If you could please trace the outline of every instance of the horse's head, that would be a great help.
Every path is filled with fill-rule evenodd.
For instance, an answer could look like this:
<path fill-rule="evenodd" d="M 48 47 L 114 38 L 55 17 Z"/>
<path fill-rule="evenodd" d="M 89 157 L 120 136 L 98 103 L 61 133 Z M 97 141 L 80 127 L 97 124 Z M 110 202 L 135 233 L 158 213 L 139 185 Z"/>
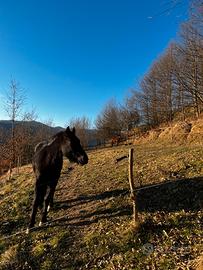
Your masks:
<path fill-rule="evenodd" d="M 68 126 L 64 133 L 65 134 L 66 142 L 67 143 L 63 144 L 62 149 L 63 154 L 72 162 L 75 162 L 81 165 L 84 165 L 88 163 L 88 157 L 86 153 L 82 147 L 79 139 L 76 135 L 75 132 L 75 128 L 72 129 L 72 132 Z"/>

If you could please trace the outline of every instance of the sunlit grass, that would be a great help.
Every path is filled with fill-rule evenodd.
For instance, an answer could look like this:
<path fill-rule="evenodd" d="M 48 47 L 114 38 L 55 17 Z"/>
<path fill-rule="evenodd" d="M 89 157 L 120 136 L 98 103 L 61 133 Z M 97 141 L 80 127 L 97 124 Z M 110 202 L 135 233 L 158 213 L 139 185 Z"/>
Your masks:
<path fill-rule="evenodd" d="M 189 263 L 200 255 L 201 249 L 201 224 L 202 212 L 194 206 L 194 210 L 181 210 L 167 211 L 162 210 L 150 211 L 145 210 L 139 213 L 140 225 L 136 231 L 132 224 L 132 207 L 129 195 L 128 172 L 128 158 L 116 163 L 116 158 L 129 154 L 129 146 L 120 146 L 96 151 L 89 152 L 89 165 L 82 167 L 65 161 L 61 177 L 55 195 L 55 207 L 49 214 L 50 222 L 47 226 L 39 228 L 26 236 L 25 231 L 28 223 L 33 199 L 34 177 L 30 166 L 23 169 L 19 175 L 15 174 L 10 182 L 2 180 L 0 195 L 0 247 L 1 257 L 0 269 L 6 270 L 13 269 L 92 269 L 148 269 L 172 269 L 186 268 Z M 134 147 L 134 179 L 137 187 L 171 180 L 195 178 L 203 175 L 203 151 L 202 147 L 180 146 L 140 145 Z M 146 252 L 146 244 L 154 250 Z M 157 197 L 158 203 L 161 195 Z M 154 199 L 156 194 L 151 194 Z M 72 166 L 72 170 L 67 169 Z M 181 195 L 181 191 L 176 194 Z M 166 210 L 169 205 L 165 205 Z"/>

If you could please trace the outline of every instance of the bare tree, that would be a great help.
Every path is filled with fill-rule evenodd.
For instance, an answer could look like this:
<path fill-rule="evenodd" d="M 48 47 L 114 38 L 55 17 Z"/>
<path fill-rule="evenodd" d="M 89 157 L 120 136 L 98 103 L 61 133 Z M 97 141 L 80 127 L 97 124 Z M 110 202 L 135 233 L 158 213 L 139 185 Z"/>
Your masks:
<path fill-rule="evenodd" d="M 15 138 L 16 140 L 15 133 L 15 123 L 21 112 L 25 99 L 25 94 L 21 87 L 19 83 L 12 79 L 10 82 L 9 89 L 8 93 L 7 91 L 7 96 L 4 107 L 8 115 L 11 120 L 12 125 L 11 130 L 11 141 L 10 160 L 10 174 L 9 179 L 11 176 L 12 169 L 15 165 L 16 159 L 16 146 L 15 148 L 16 143 Z"/>
<path fill-rule="evenodd" d="M 124 102 L 124 105 L 121 105 L 120 112 L 122 127 L 123 130 L 125 130 L 129 131 L 135 127 L 139 123 L 140 119 L 137 106 L 137 99 L 134 95 L 130 95 L 132 96 L 127 97 Z"/>
<path fill-rule="evenodd" d="M 30 111 L 26 111 L 22 116 L 22 118 L 20 122 L 19 121 L 15 129 L 16 145 L 17 162 L 18 168 L 22 165 L 31 162 L 32 154 L 33 156 L 33 151 L 34 147 L 37 142 L 37 139 L 39 132 L 34 132 L 33 127 L 34 129 L 34 125 L 33 121 L 36 121 L 37 117 L 36 109 L 32 108 Z"/>
<path fill-rule="evenodd" d="M 24 112 L 22 119 L 22 121 L 36 121 L 38 117 L 38 115 L 36 111 L 36 108 L 35 107 L 31 107 L 33 108 L 29 111 Z"/>
<path fill-rule="evenodd" d="M 80 138 L 82 146 L 84 147 L 87 147 L 89 142 L 91 139 L 91 135 L 90 130 L 91 124 L 90 119 L 84 116 L 83 117 L 79 117 L 73 118 L 69 121 L 68 125 L 73 128 L 74 126 L 76 129 L 77 136 Z"/>
<path fill-rule="evenodd" d="M 117 104 L 115 100 L 112 99 L 106 104 L 101 112 L 97 117 L 95 123 L 97 129 L 102 137 L 105 139 L 111 138 L 114 135 L 119 135 L 122 129 L 122 123 L 121 119 L 120 108 Z"/>

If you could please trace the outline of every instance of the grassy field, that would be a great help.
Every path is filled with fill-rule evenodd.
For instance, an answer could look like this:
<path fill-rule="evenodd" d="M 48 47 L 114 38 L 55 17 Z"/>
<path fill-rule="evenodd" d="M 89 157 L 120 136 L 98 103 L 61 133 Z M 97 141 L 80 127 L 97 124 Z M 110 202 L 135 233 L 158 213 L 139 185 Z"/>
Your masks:
<path fill-rule="evenodd" d="M 42 227 L 38 227 L 28 235 L 24 234 L 28 223 L 32 204 L 34 179 L 31 166 L 21 168 L 20 174 L 15 176 L 8 182 L 5 176 L 0 179 L 0 269 L 10 270 L 27 269 L 45 270 L 52 269 L 76 269 L 132 269 L 136 270 L 140 269 L 196 269 L 196 265 L 201 263 L 202 242 L 202 218 L 203 178 L 203 147 L 139 145 L 134 147 L 134 177 L 137 188 L 137 202 L 139 213 L 140 226 L 136 231 L 132 223 L 132 208 L 129 194 L 128 173 L 128 159 L 116 163 L 115 159 L 128 154 L 129 147 L 122 146 L 89 152 L 89 164 L 83 167 L 65 162 L 62 174 L 55 195 L 55 203 L 54 208 L 49 214 L 49 222 Z M 151 185 L 161 183 L 157 186 Z"/>

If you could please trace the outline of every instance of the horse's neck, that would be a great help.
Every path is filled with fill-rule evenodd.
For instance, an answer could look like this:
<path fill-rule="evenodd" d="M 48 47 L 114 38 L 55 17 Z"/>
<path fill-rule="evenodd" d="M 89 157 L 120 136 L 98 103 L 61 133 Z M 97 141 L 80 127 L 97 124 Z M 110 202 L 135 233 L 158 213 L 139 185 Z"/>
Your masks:
<path fill-rule="evenodd" d="M 50 143 L 49 142 L 47 146 L 52 149 L 52 150 L 54 153 L 58 153 L 58 151 L 61 151 L 61 145 L 58 139 L 59 138 L 54 138 Z"/>

